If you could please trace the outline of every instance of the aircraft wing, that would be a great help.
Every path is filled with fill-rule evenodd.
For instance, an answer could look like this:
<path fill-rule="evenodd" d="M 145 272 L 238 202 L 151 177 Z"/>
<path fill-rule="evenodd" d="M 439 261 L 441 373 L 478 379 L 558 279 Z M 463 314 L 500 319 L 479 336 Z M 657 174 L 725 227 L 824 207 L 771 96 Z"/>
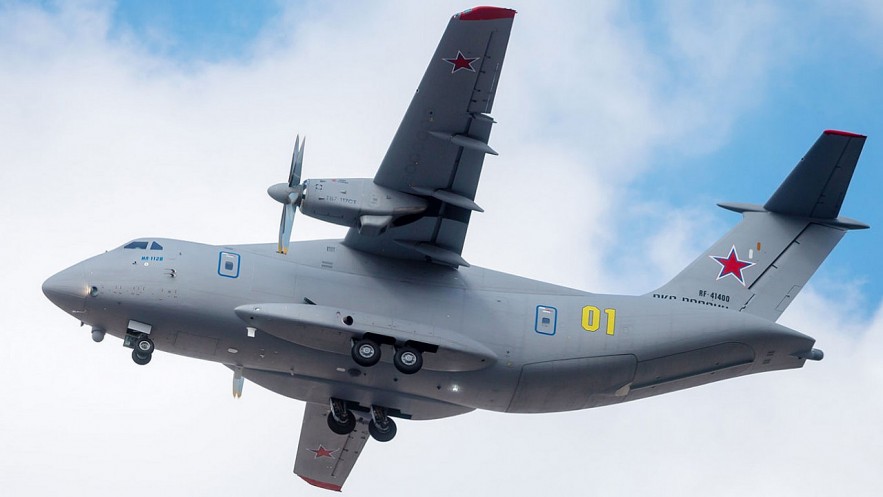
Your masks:
<path fill-rule="evenodd" d="M 482 211 L 474 201 L 485 154 L 496 154 L 488 144 L 493 119 L 488 115 L 492 108 L 515 11 L 496 7 L 479 7 L 456 14 L 452 17 L 374 179 L 377 185 L 426 198 L 430 205 L 423 213 L 398 219 L 383 235 L 361 235 L 358 229 L 350 229 L 344 243 L 352 248 L 393 258 L 427 260 L 455 266 L 468 265 L 461 255 L 471 211 Z"/>
<path fill-rule="evenodd" d="M 340 491 L 363 449 L 369 437 L 368 424 L 359 418 L 354 429 L 349 435 L 338 435 L 330 430 L 326 422 L 329 406 L 307 402 L 304 415 L 294 468 L 294 473 L 312 485 L 329 490 Z"/>

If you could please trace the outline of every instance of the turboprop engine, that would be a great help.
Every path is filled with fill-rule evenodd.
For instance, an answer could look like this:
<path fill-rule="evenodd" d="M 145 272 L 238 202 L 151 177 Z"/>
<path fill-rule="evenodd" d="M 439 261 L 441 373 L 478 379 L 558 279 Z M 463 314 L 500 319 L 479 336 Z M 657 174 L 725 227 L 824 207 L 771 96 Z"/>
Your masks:
<path fill-rule="evenodd" d="M 307 215 L 327 222 L 359 229 L 361 234 L 376 235 L 383 233 L 398 218 L 423 212 L 427 206 L 427 201 L 422 198 L 377 185 L 369 178 L 356 178 L 354 179 L 312 179 L 305 182 L 304 197 L 300 205 L 301 212 Z"/>
<path fill-rule="evenodd" d="M 298 135 L 292 156 L 288 183 L 273 184 L 267 191 L 270 197 L 284 205 L 280 223 L 278 253 L 287 253 L 290 242 L 293 220 L 297 207 L 306 215 L 328 222 L 358 229 L 361 234 L 375 236 L 383 233 L 397 218 L 422 213 L 427 207 L 427 201 L 423 198 L 380 186 L 368 178 L 348 179 L 319 179 L 300 182 L 305 142 L 301 142 Z"/>

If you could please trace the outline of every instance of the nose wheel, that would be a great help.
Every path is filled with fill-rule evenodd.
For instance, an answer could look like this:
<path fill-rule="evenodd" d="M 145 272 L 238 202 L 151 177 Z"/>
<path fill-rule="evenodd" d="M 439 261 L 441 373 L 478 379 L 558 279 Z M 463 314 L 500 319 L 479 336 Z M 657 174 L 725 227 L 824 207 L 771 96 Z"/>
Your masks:
<path fill-rule="evenodd" d="M 147 365 L 151 360 L 152 354 L 155 349 L 154 343 L 145 334 L 136 339 L 133 347 L 132 358 L 135 363 L 139 365 Z"/>

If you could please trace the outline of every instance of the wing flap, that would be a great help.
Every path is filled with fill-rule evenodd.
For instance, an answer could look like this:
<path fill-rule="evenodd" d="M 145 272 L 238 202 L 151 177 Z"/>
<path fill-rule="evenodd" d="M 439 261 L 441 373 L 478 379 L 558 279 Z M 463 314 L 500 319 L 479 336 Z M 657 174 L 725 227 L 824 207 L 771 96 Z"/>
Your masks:
<path fill-rule="evenodd" d="M 312 485 L 328 490 L 341 491 L 342 487 L 353 468 L 369 437 L 367 423 L 359 418 L 355 429 L 348 435 L 338 435 L 329 429 L 326 418 L 330 408 L 321 404 L 307 403 L 305 410 L 294 468 L 293 472 Z"/>

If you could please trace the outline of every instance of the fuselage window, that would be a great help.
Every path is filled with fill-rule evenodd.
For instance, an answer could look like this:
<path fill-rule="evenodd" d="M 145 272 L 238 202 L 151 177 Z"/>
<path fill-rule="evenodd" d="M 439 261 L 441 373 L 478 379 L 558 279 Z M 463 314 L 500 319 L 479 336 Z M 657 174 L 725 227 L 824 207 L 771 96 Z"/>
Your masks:
<path fill-rule="evenodd" d="M 225 277 L 232 278 L 236 278 L 239 276 L 240 262 L 240 258 L 239 254 L 223 251 L 219 253 L 218 270 L 218 274 Z"/>
<path fill-rule="evenodd" d="M 547 335 L 555 335 L 557 326 L 557 309 L 553 307 L 539 305 L 536 309 L 535 331 L 540 334 Z"/>
<path fill-rule="evenodd" d="M 148 241 L 133 241 L 123 247 L 126 249 L 147 249 L 148 245 Z"/>
<path fill-rule="evenodd" d="M 155 242 L 152 242 L 150 246 L 150 250 L 162 250 L 163 248 L 161 245 L 154 241 Z"/>

